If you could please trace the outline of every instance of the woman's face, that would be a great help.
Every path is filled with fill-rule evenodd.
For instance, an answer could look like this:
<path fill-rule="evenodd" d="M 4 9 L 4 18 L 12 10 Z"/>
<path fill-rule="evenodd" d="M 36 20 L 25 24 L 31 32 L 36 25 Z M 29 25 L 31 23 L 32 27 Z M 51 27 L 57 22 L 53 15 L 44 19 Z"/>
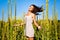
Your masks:
<path fill-rule="evenodd" d="M 33 5 L 32 7 L 31 5 L 29 8 L 29 11 L 33 11 L 34 9 Z"/>

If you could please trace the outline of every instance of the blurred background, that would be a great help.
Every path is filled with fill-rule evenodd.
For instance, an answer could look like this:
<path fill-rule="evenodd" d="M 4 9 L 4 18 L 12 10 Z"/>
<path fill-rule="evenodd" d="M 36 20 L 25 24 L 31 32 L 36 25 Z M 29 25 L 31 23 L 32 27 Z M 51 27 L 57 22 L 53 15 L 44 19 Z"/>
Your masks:
<path fill-rule="evenodd" d="M 43 7 L 44 11 L 39 13 L 41 15 L 37 15 L 36 18 L 37 23 L 42 26 L 42 29 L 40 30 L 37 29 L 33 23 L 33 26 L 35 31 L 35 35 L 34 40 L 60 40 L 60 30 L 59 32 L 60 28 L 60 8 L 59 3 L 60 5 L 60 0 L 0 0 L 0 40 L 26 40 L 26 36 L 25 38 L 24 31 L 25 25 L 19 26 L 12 26 L 16 23 L 19 24 L 23 22 L 24 22 L 24 16 L 27 12 L 30 5 L 33 4 L 34 4 L 40 7 Z"/>

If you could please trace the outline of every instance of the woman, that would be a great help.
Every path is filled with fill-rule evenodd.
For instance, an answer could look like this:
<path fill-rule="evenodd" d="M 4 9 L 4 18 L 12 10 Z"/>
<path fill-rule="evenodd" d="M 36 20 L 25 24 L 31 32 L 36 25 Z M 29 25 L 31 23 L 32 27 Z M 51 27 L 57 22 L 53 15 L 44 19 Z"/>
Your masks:
<path fill-rule="evenodd" d="M 26 25 L 25 31 L 27 38 L 28 36 L 28 40 L 33 40 L 34 38 L 34 30 L 32 24 L 33 22 L 36 26 L 36 28 L 37 26 L 39 30 L 41 28 L 36 22 L 36 18 L 35 20 L 37 13 L 38 12 L 42 12 L 43 11 L 42 8 L 37 7 L 37 6 L 32 4 L 29 8 L 28 13 L 25 15 L 25 19 L 26 23 L 25 21 Z"/>
<path fill-rule="evenodd" d="M 27 14 L 25 16 L 25 23 L 21 23 L 21 25 L 26 24 L 25 30 L 25 34 L 27 38 L 28 36 L 28 40 L 34 40 L 34 31 L 32 23 L 34 23 L 36 26 L 36 28 L 37 26 L 39 30 L 40 28 L 42 27 L 38 25 L 36 21 L 36 18 L 37 12 L 42 12 L 43 11 L 42 7 L 37 7 L 36 5 L 32 4 L 29 8 Z"/>

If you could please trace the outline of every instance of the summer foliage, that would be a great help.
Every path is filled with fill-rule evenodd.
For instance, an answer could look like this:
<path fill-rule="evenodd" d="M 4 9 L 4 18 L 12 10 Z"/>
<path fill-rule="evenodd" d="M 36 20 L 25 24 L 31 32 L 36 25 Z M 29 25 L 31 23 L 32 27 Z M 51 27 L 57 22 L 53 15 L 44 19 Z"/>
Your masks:
<path fill-rule="evenodd" d="M 37 29 L 34 24 L 33 24 L 35 32 L 34 36 L 35 34 L 34 40 L 60 40 L 60 30 L 59 32 L 60 28 L 60 20 L 58 20 L 58 13 L 57 13 L 55 8 L 56 4 L 56 0 L 54 0 L 54 4 L 52 10 L 53 10 L 52 15 L 54 15 L 50 17 L 52 18 L 48 19 L 48 0 L 46 0 L 46 18 L 44 18 L 44 11 L 42 12 L 43 20 L 37 20 L 38 24 L 42 26 L 42 29 L 40 30 Z M 13 20 L 12 17 L 12 8 L 10 2 L 11 4 L 11 0 L 8 0 L 8 21 L 6 23 L 4 20 L 4 11 L 5 11 L 3 7 L 2 10 L 2 20 L 0 20 L 0 40 L 26 40 L 26 38 L 24 34 L 24 31 L 25 25 L 19 26 L 13 26 L 14 23 L 18 23 L 18 24 L 22 22 L 24 22 L 24 20 L 22 19 L 16 19 L 16 0 L 15 0 L 14 7 L 15 18 Z"/>

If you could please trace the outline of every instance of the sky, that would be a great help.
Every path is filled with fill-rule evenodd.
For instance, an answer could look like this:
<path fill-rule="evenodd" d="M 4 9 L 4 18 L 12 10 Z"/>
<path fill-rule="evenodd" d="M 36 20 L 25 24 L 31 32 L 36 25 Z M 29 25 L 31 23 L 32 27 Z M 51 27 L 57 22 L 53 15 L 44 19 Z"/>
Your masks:
<path fill-rule="evenodd" d="M 44 13 L 45 15 L 46 13 L 46 0 L 16 0 L 16 7 L 17 19 L 22 18 L 23 14 L 26 13 L 27 13 L 28 9 L 31 4 L 35 4 L 37 6 L 42 7 L 40 6 L 44 5 L 44 10 L 45 8 Z M 8 15 L 8 0 L 0 0 L 0 20 L 2 20 L 2 9 L 4 9 L 4 20 L 7 20 L 8 16 L 7 13 Z M 48 15 L 50 19 L 51 17 L 53 12 L 54 0 L 49 0 L 49 6 L 48 4 L 49 9 L 48 7 L 49 11 L 48 9 Z M 56 0 L 56 11 L 58 14 L 58 20 L 60 20 L 60 0 Z M 12 18 L 14 18 L 14 0 L 11 0 L 12 10 Z M 38 16 L 40 20 L 41 19 L 43 18 L 42 15 L 42 13 L 40 13 L 41 15 Z"/>

